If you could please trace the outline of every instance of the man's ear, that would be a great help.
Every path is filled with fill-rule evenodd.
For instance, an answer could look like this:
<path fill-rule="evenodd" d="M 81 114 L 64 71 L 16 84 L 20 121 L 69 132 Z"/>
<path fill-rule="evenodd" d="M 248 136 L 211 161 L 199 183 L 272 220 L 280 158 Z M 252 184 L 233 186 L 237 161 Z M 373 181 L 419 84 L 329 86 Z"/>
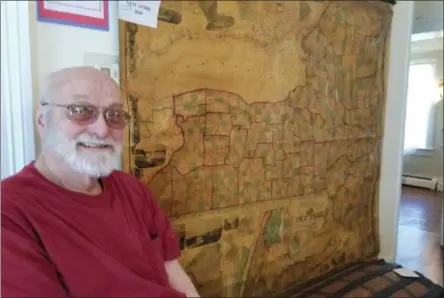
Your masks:
<path fill-rule="evenodd" d="M 36 115 L 36 121 L 37 129 L 40 135 L 41 137 L 42 135 L 44 130 L 46 125 L 47 125 L 42 108 L 40 106 L 37 108 Z"/>

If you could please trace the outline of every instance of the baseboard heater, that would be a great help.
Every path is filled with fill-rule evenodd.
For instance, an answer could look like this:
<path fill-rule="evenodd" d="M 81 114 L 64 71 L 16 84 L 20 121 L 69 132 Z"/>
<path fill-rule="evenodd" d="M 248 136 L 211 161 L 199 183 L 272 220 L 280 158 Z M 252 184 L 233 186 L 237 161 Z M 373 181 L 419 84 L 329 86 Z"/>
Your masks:
<path fill-rule="evenodd" d="M 423 177 L 408 175 L 403 175 L 402 178 L 402 184 L 404 185 L 417 187 L 429 189 L 434 190 L 436 190 L 437 186 L 437 178 L 431 178 Z"/>

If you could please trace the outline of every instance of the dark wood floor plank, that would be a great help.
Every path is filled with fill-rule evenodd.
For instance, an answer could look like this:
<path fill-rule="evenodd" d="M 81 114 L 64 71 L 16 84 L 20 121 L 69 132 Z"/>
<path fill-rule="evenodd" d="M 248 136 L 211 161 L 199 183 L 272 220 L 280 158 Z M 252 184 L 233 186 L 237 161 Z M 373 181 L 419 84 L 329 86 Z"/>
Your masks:
<path fill-rule="evenodd" d="M 398 238 L 397 257 L 396 262 L 407 268 L 417 271 L 421 273 L 434 282 L 442 286 L 444 285 L 444 277 L 443 273 L 444 261 L 444 251 L 440 245 L 440 240 L 442 197 L 443 193 L 417 188 L 407 187 L 403 186 L 400 208 Z"/>

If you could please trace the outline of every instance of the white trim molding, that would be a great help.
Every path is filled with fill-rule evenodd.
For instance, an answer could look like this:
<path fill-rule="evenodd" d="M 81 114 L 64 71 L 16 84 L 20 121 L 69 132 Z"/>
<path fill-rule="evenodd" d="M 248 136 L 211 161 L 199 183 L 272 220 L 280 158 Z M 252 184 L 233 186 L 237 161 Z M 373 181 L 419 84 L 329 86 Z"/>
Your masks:
<path fill-rule="evenodd" d="M 31 67 L 29 21 L 29 3 L 26 1 L 1 1 L 1 178 L 3 179 L 21 170 L 24 166 L 35 158 L 34 127 L 34 115 L 32 89 Z"/>
<path fill-rule="evenodd" d="M 382 155 L 379 196 L 379 214 L 380 252 L 379 257 L 384 259 L 388 262 L 395 261 L 396 257 L 398 230 L 399 206 L 401 191 L 402 163 L 404 143 L 404 132 L 407 97 L 408 71 L 410 62 L 410 48 L 414 14 L 414 1 L 398 1 L 394 8 L 394 13 L 391 30 L 391 35 L 388 65 L 388 73 L 384 128 Z"/>

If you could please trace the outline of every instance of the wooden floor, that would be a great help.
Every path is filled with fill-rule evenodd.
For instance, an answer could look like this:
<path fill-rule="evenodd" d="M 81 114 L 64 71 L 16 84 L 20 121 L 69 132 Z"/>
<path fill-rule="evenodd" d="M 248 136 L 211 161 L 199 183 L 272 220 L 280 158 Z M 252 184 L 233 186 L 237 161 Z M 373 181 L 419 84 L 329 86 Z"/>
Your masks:
<path fill-rule="evenodd" d="M 444 276 L 443 272 L 444 262 L 444 251 L 440 244 L 441 214 L 442 199 L 443 193 L 417 188 L 407 187 L 403 186 L 402 192 L 399 221 L 397 257 L 396 262 L 407 268 L 420 272 L 437 284 L 444 285 Z"/>

